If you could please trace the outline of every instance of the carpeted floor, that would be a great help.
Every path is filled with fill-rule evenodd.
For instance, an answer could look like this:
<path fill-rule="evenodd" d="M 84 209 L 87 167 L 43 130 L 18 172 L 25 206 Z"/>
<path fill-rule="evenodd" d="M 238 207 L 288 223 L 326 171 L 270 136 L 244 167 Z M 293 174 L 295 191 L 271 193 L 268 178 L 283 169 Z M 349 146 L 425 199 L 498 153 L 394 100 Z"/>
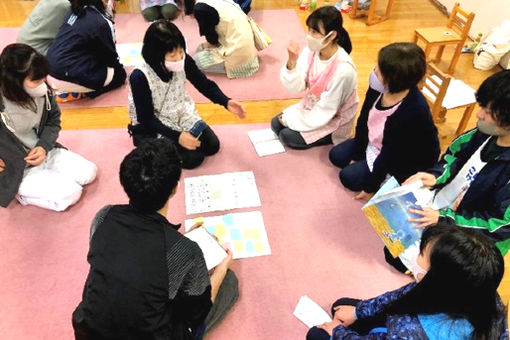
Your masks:
<path fill-rule="evenodd" d="M 300 296 L 306 294 L 328 310 L 331 302 L 340 296 L 369 297 L 400 286 L 409 281 L 406 277 L 389 268 L 384 262 L 381 242 L 360 211 L 362 203 L 352 200 L 353 194 L 341 187 L 337 178 L 337 170 L 328 164 L 327 153 L 330 147 L 323 147 L 305 151 L 292 151 L 262 158 L 257 157 L 246 131 L 267 127 L 267 123 L 247 125 L 225 125 L 213 127 L 221 141 L 222 147 L 219 153 L 206 161 L 199 169 L 184 172 L 184 177 L 235 171 L 253 170 L 262 202 L 261 208 L 272 252 L 270 256 L 236 260 L 233 267 L 240 280 L 240 300 L 220 326 L 209 335 L 208 339 L 241 339 L 245 340 L 288 339 L 304 339 L 306 327 L 291 314 Z M 81 200 L 67 211 L 58 213 L 12 203 L 9 208 L 0 210 L 0 267 L 2 271 L 0 278 L 0 329 L 2 340 L 39 339 L 56 340 L 72 338 L 71 314 L 80 299 L 88 268 L 86 260 L 90 223 L 96 211 L 106 204 L 127 202 L 118 180 L 118 169 L 121 159 L 133 147 L 125 130 L 83 130 L 61 132 L 60 142 L 98 164 L 100 169 L 97 180 L 87 187 Z M 169 219 L 177 224 L 190 216 L 185 215 L 183 184 L 169 204 Z M 233 212 L 255 210 L 240 209 Z"/>
<path fill-rule="evenodd" d="M 303 47 L 305 43 L 305 33 L 294 10 L 290 9 L 282 10 L 254 10 L 250 14 L 273 40 L 273 44 L 259 54 L 260 69 L 256 74 L 248 78 L 240 79 L 229 79 L 224 75 L 207 75 L 218 84 L 228 97 L 242 101 L 269 100 L 280 99 L 297 98 L 301 95 L 287 92 L 279 80 L 280 69 L 287 59 L 288 54 L 286 49 L 290 39 L 297 41 Z M 117 43 L 131 43 L 142 42 L 146 30 L 149 25 L 140 14 L 117 14 L 115 21 Z M 127 106 L 128 87 L 126 83 L 123 87 L 112 91 L 93 100 L 86 99 L 75 102 L 61 104 L 61 108 L 83 108 Z M 189 54 L 193 54 L 199 44 L 205 41 L 205 37 L 200 37 L 196 20 L 192 18 L 181 16 L 173 22 L 180 28 L 186 40 Z M 19 31 L 19 28 L 0 28 L 0 51 L 6 45 L 15 41 Z M 210 102 L 203 96 L 188 82 L 187 89 L 194 100 L 198 103 Z M 288 36 L 288 32 L 293 32 L 292 36 Z M 129 73 L 133 68 L 128 68 Z"/>

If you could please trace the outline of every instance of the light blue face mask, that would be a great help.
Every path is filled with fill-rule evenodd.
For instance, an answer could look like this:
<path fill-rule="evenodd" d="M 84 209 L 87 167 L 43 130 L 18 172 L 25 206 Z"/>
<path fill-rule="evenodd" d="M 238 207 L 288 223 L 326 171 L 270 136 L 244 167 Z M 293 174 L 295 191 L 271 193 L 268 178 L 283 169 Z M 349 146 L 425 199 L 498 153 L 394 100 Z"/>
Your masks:
<path fill-rule="evenodd" d="M 370 73 L 369 80 L 369 86 L 373 89 L 379 92 L 384 93 L 388 93 L 389 91 L 386 85 L 381 82 L 377 76 L 375 72 L 375 70 L 374 70 Z"/>

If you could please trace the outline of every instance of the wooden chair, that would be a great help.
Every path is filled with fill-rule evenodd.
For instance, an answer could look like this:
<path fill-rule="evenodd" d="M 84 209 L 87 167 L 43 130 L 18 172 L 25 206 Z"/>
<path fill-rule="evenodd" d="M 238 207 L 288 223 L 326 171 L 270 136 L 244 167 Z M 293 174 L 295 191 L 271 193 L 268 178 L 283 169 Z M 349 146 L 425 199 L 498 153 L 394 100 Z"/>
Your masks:
<path fill-rule="evenodd" d="M 455 133 L 458 137 L 466 128 L 466 126 L 476 105 L 475 90 L 471 88 L 463 82 L 452 77 L 438 69 L 436 65 L 428 63 L 426 75 L 424 80 L 421 85 L 422 92 L 429 104 L 434 121 L 439 124 L 446 122 L 446 114 L 449 109 L 458 108 L 465 108 L 464 112 Z"/>
<path fill-rule="evenodd" d="M 424 50 L 427 58 L 429 58 L 430 51 L 434 47 L 438 47 L 436 55 L 432 60 L 436 63 L 440 61 L 444 50 L 445 46 L 450 45 L 455 45 L 455 51 L 447 72 L 449 74 L 453 74 L 455 67 L 468 34 L 475 15 L 474 13 L 468 13 L 459 7 L 459 3 L 455 3 L 451 14 L 445 27 L 439 27 L 421 28 L 415 30 L 414 41 L 416 44 L 420 40 L 424 41 L 426 45 Z"/>
<path fill-rule="evenodd" d="M 376 4 L 377 0 L 371 0 L 370 6 L 368 10 L 359 10 L 358 7 L 359 0 L 353 0 L 352 8 L 350 11 L 350 18 L 358 18 L 363 16 L 367 16 L 366 23 L 367 26 L 373 25 L 389 19 L 391 10 L 394 0 L 388 0 L 385 14 L 381 16 L 376 14 L 375 13 Z"/>

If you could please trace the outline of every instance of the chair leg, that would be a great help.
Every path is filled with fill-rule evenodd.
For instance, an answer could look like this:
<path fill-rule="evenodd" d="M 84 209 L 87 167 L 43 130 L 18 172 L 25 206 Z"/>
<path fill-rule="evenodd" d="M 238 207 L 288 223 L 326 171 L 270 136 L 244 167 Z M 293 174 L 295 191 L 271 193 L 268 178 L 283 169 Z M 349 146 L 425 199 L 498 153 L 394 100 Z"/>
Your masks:
<path fill-rule="evenodd" d="M 351 9 L 349 14 L 351 18 L 356 18 L 358 17 L 357 12 L 358 4 L 359 0 L 353 0 L 352 8 Z"/>
<path fill-rule="evenodd" d="M 455 69 L 456 63 L 457 63 L 460 56 L 463 45 L 463 42 L 459 42 L 461 43 L 458 43 L 454 53 L 454 55 L 450 63 L 450 65 L 447 72 L 448 74 L 453 75 Z"/>
<path fill-rule="evenodd" d="M 429 44 L 428 43 L 425 47 L 424 52 L 427 63 L 429 60 L 429 56 L 431 51 L 431 47 L 433 47 Z"/>
<path fill-rule="evenodd" d="M 468 123 L 472 113 L 475 107 L 475 103 L 473 103 L 468 106 L 467 106 L 459 123 L 458 127 L 456 131 L 456 136 L 457 136 L 464 132 Z"/>
<path fill-rule="evenodd" d="M 439 111 L 437 115 L 437 123 L 443 124 L 446 120 L 446 117 L 447 109 L 443 107 L 439 110 Z"/>
<path fill-rule="evenodd" d="M 444 51 L 445 46 L 444 45 L 440 45 L 442 46 L 439 46 L 437 51 L 436 54 L 435 58 L 433 60 L 434 63 L 436 63 L 440 62 L 442 55 Z"/>
<path fill-rule="evenodd" d="M 415 30 L 413 38 L 413 41 L 416 45 L 418 42 L 418 34 Z"/>

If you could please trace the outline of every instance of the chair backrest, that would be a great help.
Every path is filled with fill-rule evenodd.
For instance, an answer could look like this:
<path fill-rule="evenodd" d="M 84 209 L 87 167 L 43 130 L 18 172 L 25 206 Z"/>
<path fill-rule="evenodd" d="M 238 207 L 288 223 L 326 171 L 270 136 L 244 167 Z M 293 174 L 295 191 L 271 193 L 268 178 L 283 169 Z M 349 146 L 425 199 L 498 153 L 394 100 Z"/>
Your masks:
<path fill-rule="evenodd" d="M 475 16 L 476 15 L 472 12 L 469 13 L 464 10 L 460 8 L 460 3 L 455 3 L 450 16 L 447 23 L 447 27 L 452 29 L 461 36 L 462 39 L 466 38 L 469 32 L 470 28 Z"/>
<path fill-rule="evenodd" d="M 442 103 L 446 94 L 449 85 L 452 78 L 447 74 L 441 71 L 437 66 L 432 63 L 427 63 L 427 69 L 426 74 L 424 80 L 420 83 L 420 87 L 431 109 L 431 113 L 434 119 L 437 120 L 439 113 L 442 109 Z"/>

